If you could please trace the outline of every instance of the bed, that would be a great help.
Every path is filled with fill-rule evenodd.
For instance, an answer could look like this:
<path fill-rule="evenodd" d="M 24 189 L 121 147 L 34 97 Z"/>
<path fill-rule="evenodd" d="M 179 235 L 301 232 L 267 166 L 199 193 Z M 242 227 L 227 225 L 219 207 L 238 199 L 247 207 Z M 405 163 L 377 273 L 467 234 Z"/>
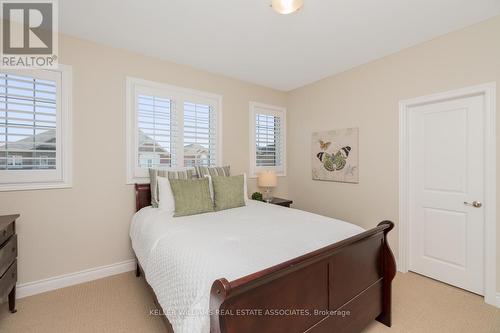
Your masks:
<path fill-rule="evenodd" d="M 161 210 L 150 207 L 150 189 L 148 184 L 136 185 L 136 211 L 130 230 L 132 245 L 138 261 L 137 276 L 143 275 L 151 288 L 163 316 L 176 333 L 325 332 L 359 332 L 374 319 L 391 326 L 391 282 L 395 275 L 395 261 L 387 241 L 387 234 L 394 226 L 392 222 L 384 221 L 374 228 L 366 230 L 349 223 L 293 209 L 251 201 L 244 207 L 185 217 L 173 218 Z"/>

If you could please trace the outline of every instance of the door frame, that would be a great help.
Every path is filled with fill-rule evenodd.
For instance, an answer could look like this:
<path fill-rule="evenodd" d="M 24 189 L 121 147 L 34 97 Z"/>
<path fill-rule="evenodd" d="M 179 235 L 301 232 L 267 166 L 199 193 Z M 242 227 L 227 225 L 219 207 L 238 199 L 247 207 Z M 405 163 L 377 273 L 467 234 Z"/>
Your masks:
<path fill-rule="evenodd" d="M 412 125 L 412 107 L 472 96 L 484 96 L 485 102 L 484 134 L 485 150 L 485 189 L 484 206 L 485 212 L 484 283 L 485 289 L 484 299 L 487 304 L 500 307 L 500 293 L 497 294 L 496 277 L 496 193 L 496 83 L 494 82 L 441 93 L 399 101 L 399 226 L 399 245 L 398 270 L 404 273 L 408 272 L 409 248 L 410 192 L 410 177 L 411 173 L 410 166 L 411 149 L 410 144 L 410 129 Z"/>

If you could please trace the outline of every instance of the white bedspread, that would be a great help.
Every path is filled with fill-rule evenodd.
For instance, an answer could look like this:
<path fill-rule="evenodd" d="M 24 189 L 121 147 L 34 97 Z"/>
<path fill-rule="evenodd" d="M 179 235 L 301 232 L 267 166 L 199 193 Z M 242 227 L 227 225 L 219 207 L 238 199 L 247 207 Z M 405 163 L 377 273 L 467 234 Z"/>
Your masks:
<path fill-rule="evenodd" d="M 143 209 L 134 216 L 130 231 L 133 248 L 145 272 L 145 278 L 151 286 L 176 333 L 208 333 L 210 326 L 208 311 L 211 285 L 217 278 L 224 278 L 231 281 L 321 248 L 364 231 L 361 227 L 341 221 L 302 211 L 254 201 L 250 201 L 247 206 L 218 212 L 175 218 L 162 210 L 149 207 Z"/>

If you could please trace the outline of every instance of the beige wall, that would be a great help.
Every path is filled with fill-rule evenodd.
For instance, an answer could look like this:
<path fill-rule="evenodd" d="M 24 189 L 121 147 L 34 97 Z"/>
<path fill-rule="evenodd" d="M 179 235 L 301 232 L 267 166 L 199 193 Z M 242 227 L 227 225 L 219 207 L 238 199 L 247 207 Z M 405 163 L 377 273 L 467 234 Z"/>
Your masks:
<path fill-rule="evenodd" d="M 133 258 L 128 235 L 128 231 L 135 204 L 133 186 L 126 186 L 125 141 L 125 77 L 131 76 L 215 93 L 223 95 L 223 162 L 230 164 L 234 173 L 248 172 L 249 160 L 248 124 L 249 100 L 284 106 L 287 98 L 284 93 L 186 67 L 68 37 L 62 37 L 60 41 L 60 62 L 73 66 L 74 86 L 74 186 L 70 189 L 11 192 L 0 192 L 0 214 L 21 213 L 18 227 L 19 239 L 19 283 L 29 282 L 118 262 Z M 255 190 L 255 181 L 249 181 L 249 192 Z M 282 177 L 279 191 L 287 191 Z"/>
<path fill-rule="evenodd" d="M 353 222 L 367 228 L 373 227 L 384 218 L 398 222 L 398 104 L 399 100 L 495 81 L 500 84 L 500 16 L 475 26 L 456 32 L 340 74 L 290 92 L 288 96 L 288 189 L 298 208 Z M 360 181 L 358 185 L 311 181 L 311 133 L 320 130 L 327 130 L 347 127 L 360 127 Z M 394 252 L 397 256 L 397 229 L 391 235 Z M 500 250 L 498 254 L 498 286 L 500 286 Z M 497 129 L 500 137 L 500 117 L 497 117 Z M 500 226 L 497 237 L 500 242 Z"/>
<path fill-rule="evenodd" d="M 295 201 L 295 207 L 346 220 L 370 228 L 383 219 L 398 220 L 398 100 L 494 81 L 500 82 L 500 17 L 400 52 L 396 54 L 293 91 L 288 94 L 167 62 L 65 36 L 60 40 L 60 58 L 62 63 L 74 66 L 74 184 L 71 189 L 15 192 L 0 192 L 0 214 L 21 213 L 18 228 L 20 247 L 19 266 L 20 284 L 127 260 L 133 257 L 128 236 L 129 222 L 134 209 L 133 187 L 125 185 L 125 76 L 131 76 L 211 92 L 223 95 L 223 162 L 230 164 L 235 173 L 247 172 L 249 163 L 248 140 L 248 101 L 254 101 L 277 105 L 288 106 L 288 177 L 280 179 L 277 194 L 287 196 Z M 313 131 L 347 127 L 360 127 L 360 183 L 356 185 L 311 181 L 310 136 Z M 390 236 L 397 255 L 397 229 Z M 255 191 L 255 180 L 250 180 L 249 193 Z"/>

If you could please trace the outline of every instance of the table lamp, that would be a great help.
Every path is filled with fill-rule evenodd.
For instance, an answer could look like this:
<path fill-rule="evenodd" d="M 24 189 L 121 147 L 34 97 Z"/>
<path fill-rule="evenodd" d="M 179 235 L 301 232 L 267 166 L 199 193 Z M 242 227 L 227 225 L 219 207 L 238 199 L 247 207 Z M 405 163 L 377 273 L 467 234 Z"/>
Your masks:
<path fill-rule="evenodd" d="M 273 171 L 264 171 L 259 174 L 258 179 L 258 183 L 259 187 L 261 187 L 265 188 L 265 193 L 264 198 L 267 203 L 271 202 L 273 198 L 272 196 L 271 189 L 277 186 L 277 177 L 275 172 Z"/>

